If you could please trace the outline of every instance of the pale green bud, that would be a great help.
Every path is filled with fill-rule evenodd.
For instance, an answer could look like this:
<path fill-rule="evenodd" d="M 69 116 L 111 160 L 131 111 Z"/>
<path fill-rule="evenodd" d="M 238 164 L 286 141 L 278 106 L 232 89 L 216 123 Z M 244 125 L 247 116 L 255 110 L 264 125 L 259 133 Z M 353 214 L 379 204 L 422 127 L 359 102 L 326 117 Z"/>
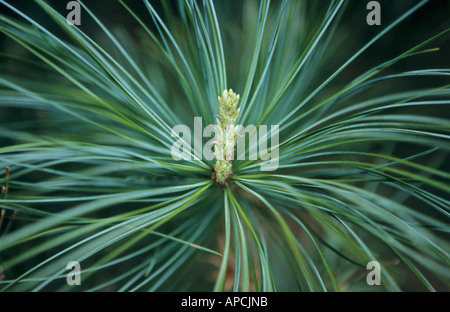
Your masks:
<path fill-rule="evenodd" d="M 228 178 L 232 175 L 232 168 L 231 161 L 234 155 L 234 148 L 236 144 L 238 128 L 235 125 L 239 116 L 240 110 L 238 107 L 240 96 L 231 89 L 222 91 L 222 95 L 218 97 L 219 113 L 219 118 L 216 119 L 217 127 L 216 140 L 214 148 L 214 154 L 216 158 L 215 169 L 215 173 L 216 181 L 221 184 L 224 184 Z"/>

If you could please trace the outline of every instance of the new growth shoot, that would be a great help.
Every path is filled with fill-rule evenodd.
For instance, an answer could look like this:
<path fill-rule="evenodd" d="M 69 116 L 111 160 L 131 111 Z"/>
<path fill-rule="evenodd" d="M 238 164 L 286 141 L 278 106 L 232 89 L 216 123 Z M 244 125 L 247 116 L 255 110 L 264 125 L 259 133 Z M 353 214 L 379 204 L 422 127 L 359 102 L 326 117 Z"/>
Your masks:
<path fill-rule="evenodd" d="M 234 148 L 237 142 L 237 137 L 238 127 L 235 125 L 239 116 L 240 110 L 238 107 L 240 96 L 234 93 L 232 89 L 228 90 L 224 90 L 221 96 L 218 97 L 219 113 L 219 118 L 216 119 L 217 127 L 217 134 L 214 149 L 214 155 L 216 160 L 214 170 L 215 181 L 220 184 L 224 184 L 232 174 L 232 161 L 234 158 Z"/>

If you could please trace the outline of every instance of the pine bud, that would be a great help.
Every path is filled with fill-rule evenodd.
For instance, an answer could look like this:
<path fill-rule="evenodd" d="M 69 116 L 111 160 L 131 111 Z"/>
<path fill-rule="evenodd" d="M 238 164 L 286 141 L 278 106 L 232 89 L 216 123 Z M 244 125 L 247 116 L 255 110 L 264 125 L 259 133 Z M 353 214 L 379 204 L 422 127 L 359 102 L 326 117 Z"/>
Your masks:
<path fill-rule="evenodd" d="M 215 177 L 217 182 L 223 185 L 232 174 L 232 166 L 231 162 L 234 157 L 234 150 L 237 140 L 237 128 L 235 125 L 239 116 L 240 110 L 238 107 L 240 96 L 234 93 L 232 89 L 222 91 L 222 95 L 218 97 L 219 113 L 219 117 L 217 120 L 216 118 L 217 126 L 216 140 L 214 148 L 214 154 L 216 159 L 215 168 Z"/>

